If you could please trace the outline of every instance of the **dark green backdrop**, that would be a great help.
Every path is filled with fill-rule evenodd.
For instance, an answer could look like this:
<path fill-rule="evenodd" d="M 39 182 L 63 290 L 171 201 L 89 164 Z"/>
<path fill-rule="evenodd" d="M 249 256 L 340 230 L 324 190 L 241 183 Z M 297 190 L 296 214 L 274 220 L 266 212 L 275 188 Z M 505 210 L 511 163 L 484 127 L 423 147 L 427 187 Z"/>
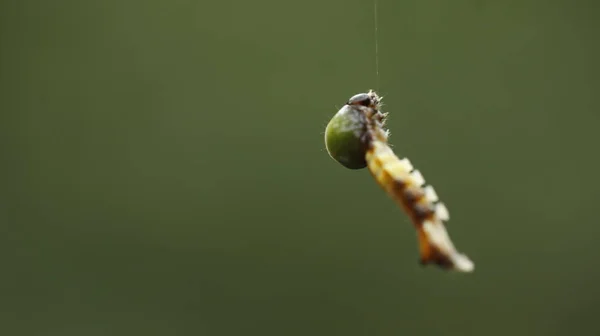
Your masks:
<path fill-rule="evenodd" d="M 598 4 L 594 1 L 379 0 L 380 89 L 390 113 L 391 141 L 399 155 L 408 156 L 434 186 L 451 211 L 449 230 L 456 244 L 476 262 L 476 272 L 467 276 L 419 266 L 415 232 L 402 212 L 385 196 L 366 171 L 349 171 L 330 159 L 324 150 L 323 133 L 327 121 L 351 95 L 376 87 L 372 1 L 222 1 L 182 0 L 160 1 L 4 0 L 0 2 L 0 335 L 33 335 L 328 335 L 600 335 L 597 318 L 600 311 L 598 223 L 600 90 Z"/>

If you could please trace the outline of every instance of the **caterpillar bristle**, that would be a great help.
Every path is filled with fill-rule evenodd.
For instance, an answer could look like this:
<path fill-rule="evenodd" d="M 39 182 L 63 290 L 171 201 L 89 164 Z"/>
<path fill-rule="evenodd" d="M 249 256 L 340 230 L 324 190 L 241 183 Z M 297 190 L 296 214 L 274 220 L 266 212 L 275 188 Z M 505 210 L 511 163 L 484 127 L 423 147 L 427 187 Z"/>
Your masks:
<path fill-rule="evenodd" d="M 437 194 L 434 189 L 431 185 L 428 185 L 424 187 L 425 196 L 428 201 L 432 203 L 434 203 L 438 201 L 439 199 Z"/>
<path fill-rule="evenodd" d="M 412 181 L 416 186 L 421 187 L 425 184 L 425 180 L 423 176 L 419 170 L 413 170 L 410 175 L 411 175 Z"/>
<path fill-rule="evenodd" d="M 447 221 L 450 219 L 449 212 L 446 207 L 444 203 L 437 203 L 435 206 L 435 213 L 438 218 L 443 221 Z"/>
<path fill-rule="evenodd" d="M 413 166 L 408 158 L 402 158 L 404 159 L 400 159 L 398 162 L 403 165 L 403 169 L 409 172 L 412 171 L 413 171 L 414 167 Z"/>

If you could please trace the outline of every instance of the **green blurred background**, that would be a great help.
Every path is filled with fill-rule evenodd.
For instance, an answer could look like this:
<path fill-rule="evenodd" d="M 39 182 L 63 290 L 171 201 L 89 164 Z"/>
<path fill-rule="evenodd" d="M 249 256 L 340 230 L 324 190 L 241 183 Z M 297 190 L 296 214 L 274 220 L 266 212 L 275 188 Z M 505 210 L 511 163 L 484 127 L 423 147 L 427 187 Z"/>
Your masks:
<path fill-rule="evenodd" d="M 415 233 L 406 217 L 364 171 L 347 171 L 324 152 L 323 131 L 328 120 L 351 95 L 376 87 L 373 1 L 158 1 L 4 0 L 0 2 L 0 128 L 1 132 L 0 247 L 0 335 L 600 335 L 597 319 L 600 307 L 597 201 L 599 197 L 600 90 L 598 5 L 593 1 L 407 1 L 379 0 L 380 93 L 384 94 L 395 151 L 410 158 L 434 186 L 451 211 L 450 233 L 458 247 L 476 261 L 476 272 L 466 275 L 419 267 Z"/>

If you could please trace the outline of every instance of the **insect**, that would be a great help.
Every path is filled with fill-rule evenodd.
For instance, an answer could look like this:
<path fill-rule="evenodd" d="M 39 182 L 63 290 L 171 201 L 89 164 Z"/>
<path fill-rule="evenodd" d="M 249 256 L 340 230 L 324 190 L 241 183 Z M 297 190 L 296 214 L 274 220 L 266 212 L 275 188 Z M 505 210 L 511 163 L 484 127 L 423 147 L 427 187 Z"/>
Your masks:
<path fill-rule="evenodd" d="M 381 112 L 382 98 L 371 89 L 368 93 L 362 93 L 352 96 L 330 121 L 325 131 L 325 142 L 329 155 L 335 160 L 349 169 L 361 169 L 367 167 L 374 179 L 401 208 L 406 212 L 417 231 L 417 235 L 421 264 L 435 264 L 444 269 L 450 269 L 462 272 L 472 272 L 475 264 L 465 255 L 457 251 L 448 234 L 444 224 L 450 219 L 444 203 L 440 202 L 434 188 L 426 183 L 420 171 L 415 169 L 407 158 L 400 159 L 388 145 L 389 131 L 384 128 L 387 114 Z"/>

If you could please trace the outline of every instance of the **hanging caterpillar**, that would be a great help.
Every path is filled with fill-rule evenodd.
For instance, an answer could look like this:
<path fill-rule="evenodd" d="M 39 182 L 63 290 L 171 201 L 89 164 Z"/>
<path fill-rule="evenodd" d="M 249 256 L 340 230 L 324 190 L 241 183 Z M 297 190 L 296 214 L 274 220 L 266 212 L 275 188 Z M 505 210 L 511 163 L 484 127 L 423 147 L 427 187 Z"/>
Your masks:
<path fill-rule="evenodd" d="M 382 98 L 372 91 L 354 96 L 340 109 L 327 126 L 325 133 L 326 146 L 330 156 L 348 169 L 361 169 L 366 167 L 377 182 L 400 207 L 406 212 L 417 231 L 421 265 L 435 264 L 444 269 L 450 269 L 463 272 L 471 272 L 474 268 L 473 262 L 465 255 L 457 251 L 446 230 L 445 224 L 449 219 L 448 210 L 438 197 L 433 187 L 425 184 L 425 180 L 419 170 L 415 170 L 407 158 L 399 159 L 388 144 L 389 133 L 384 127 L 387 114 L 380 111 Z"/>

